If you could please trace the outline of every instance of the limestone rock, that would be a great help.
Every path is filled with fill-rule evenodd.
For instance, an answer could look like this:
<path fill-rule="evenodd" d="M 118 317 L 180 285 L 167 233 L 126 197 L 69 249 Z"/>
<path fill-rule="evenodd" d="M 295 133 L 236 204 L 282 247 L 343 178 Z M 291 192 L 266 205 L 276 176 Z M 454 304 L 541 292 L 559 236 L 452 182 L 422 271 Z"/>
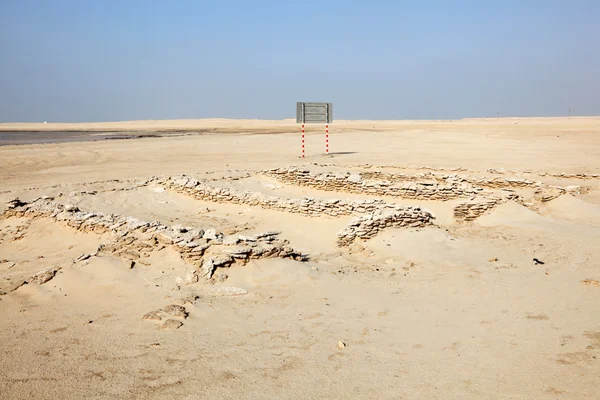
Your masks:
<path fill-rule="evenodd" d="M 202 237 L 203 239 L 212 240 L 218 240 L 222 238 L 222 234 L 218 234 L 215 229 L 211 228 L 212 229 L 207 229 L 204 233 Z"/>
<path fill-rule="evenodd" d="M 142 317 L 142 319 L 146 320 L 157 321 L 162 321 L 163 317 L 163 314 L 161 310 L 157 310 L 149 312 Z"/>
<path fill-rule="evenodd" d="M 37 274 L 28 279 L 28 283 L 31 283 L 41 285 L 53 279 L 59 269 L 57 268 L 53 268 L 38 272 Z"/>
<path fill-rule="evenodd" d="M 248 293 L 249 292 L 245 289 L 237 287 L 223 286 L 216 286 L 218 287 L 213 287 L 209 292 L 211 295 L 216 296 L 229 296 L 244 295 Z"/>
<path fill-rule="evenodd" d="M 188 313 L 185 308 L 185 307 L 179 305 L 173 304 L 169 305 L 168 305 L 163 308 L 164 313 L 170 316 L 186 319 L 188 315 Z"/>
<path fill-rule="evenodd" d="M 168 330 L 175 330 L 180 328 L 183 324 L 182 322 L 177 320 L 172 319 L 168 319 L 161 325 L 161 329 Z"/>

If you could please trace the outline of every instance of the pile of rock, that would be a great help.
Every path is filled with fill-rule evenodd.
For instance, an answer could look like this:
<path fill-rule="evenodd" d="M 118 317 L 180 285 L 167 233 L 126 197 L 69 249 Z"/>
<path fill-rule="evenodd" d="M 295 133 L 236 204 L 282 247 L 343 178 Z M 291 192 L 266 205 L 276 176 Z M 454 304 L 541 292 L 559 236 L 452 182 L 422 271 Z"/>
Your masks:
<path fill-rule="evenodd" d="M 479 197 L 477 198 L 471 199 L 465 202 L 462 202 L 455 206 L 453 212 L 456 219 L 460 221 L 469 222 L 474 220 L 506 200 L 499 197 Z"/>
<path fill-rule="evenodd" d="M 323 173 L 313 172 L 309 170 L 295 167 L 281 168 L 260 171 L 265 175 L 275 178 L 283 182 L 300 186 L 307 186 L 322 190 L 378 195 L 394 196 L 408 199 L 431 200 L 438 200 L 445 201 L 454 199 L 471 197 L 482 193 L 485 189 L 460 182 L 452 182 L 440 183 L 435 179 L 398 182 L 394 180 L 373 180 L 365 179 L 360 173 L 342 172 L 333 173 L 329 172 Z"/>
<path fill-rule="evenodd" d="M 151 251 L 170 245 L 179 252 L 182 258 L 197 267 L 188 280 L 189 284 L 198 280 L 198 274 L 209 280 L 217 267 L 227 267 L 237 262 L 243 263 L 252 258 L 282 257 L 305 262 L 309 257 L 291 248 L 288 241 L 278 239 L 279 232 L 268 232 L 251 236 L 226 236 L 211 229 L 206 230 L 178 225 L 168 226 L 155 221 L 147 222 L 135 218 L 97 212 L 84 212 L 74 206 L 64 205 L 52 201 L 51 197 L 42 197 L 28 203 L 16 199 L 10 200 L 0 218 L 19 217 L 35 218 L 44 217 L 51 218 L 77 230 L 99 234 L 110 233 L 110 243 L 99 247 L 99 251 L 109 252 L 126 259 L 144 264 L 144 259 L 148 257 Z"/>
<path fill-rule="evenodd" d="M 550 176 L 559 178 L 572 179 L 600 179 L 600 174 L 595 174 L 575 173 L 540 173 L 540 176 Z"/>
<path fill-rule="evenodd" d="M 310 197 L 306 197 L 299 199 L 291 199 L 274 196 L 269 196 L 258 192 L 240 191 L 233 189 L 216 187 L 187 176 L 157 178 L 157 183 L 167 188 L 190 196 L 200 200 L 223 203 L 241 204 L 269 209 L 318 217 L 325 215 L 335 217 L 373 212 L 387 205 L 383 200 L 347 200 L 335 199 L 321 200 Z"/>
<path fill-rule="evenodd" d="M 369 239 L 377 235 L 383 229 L 390 227 L 423 227 L 432 225 L 432 221 L 435 217 L 429 212 L 418 207 L 402 206 L 382 209 L 364 216 L 356 217 L 350 221 L 349 226 L 340 231 L 337 235 L 337 242 L 338 246 L 343 247 L 349 246 L 357 239 Z"/>
<path fill-rule="evenodd" d="M 367 171 L 361 173 L 362 178 L 366 180 L 370 180 L 374 179 L 392 181 L 390 182 L 405 181 L 414 181 L 419 182 L 429 180 L 437 181 L 449 185 L 457 185 L 462 184 L 499 189 L 502 188 L 534 188 L 544 185 L 540 182 L 535 182 L 522 178 L 511 178 L 495 177 L 491 178 L 466 175 L 440 173 L 436 172 L 426 172 L 414 174 L 400 173 L 395 174 L 378 171 Z"/>

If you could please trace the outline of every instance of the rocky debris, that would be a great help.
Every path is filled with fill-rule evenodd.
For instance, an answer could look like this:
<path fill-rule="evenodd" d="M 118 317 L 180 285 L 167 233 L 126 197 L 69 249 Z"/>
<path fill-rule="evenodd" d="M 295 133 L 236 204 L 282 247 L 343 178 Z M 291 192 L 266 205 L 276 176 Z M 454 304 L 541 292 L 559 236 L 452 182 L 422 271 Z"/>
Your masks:
<path fill-rule="evenodd" d="M 6 259 L 2 259 L 4 260 L 0 260 L 0 264 L 6 264 L 4 265 L 0 265 L 1 268 L 5 270 L 7 270 L 15 266 L 17 264 L 14 262 L 12 262 Z"/>
<path fill-rule="evenodd" d="M 77 259 L 74 260 L 74 264 L 75 263 L 87 260 L 92 257 L 96 255 L 96 253 L 91 253 L 93 254 L 84 254 L 80 255 Z"/>
<path fill-rule="evenodd" d="M 158 321 L 162 321 L 163 317 L 164 314 L 163 314 L 162 310 L 157 310 L 149 312 L 142 317 L 143 320 Z"/>
<path fill-rule="evenodd" d="M 370 239 L 379 233 L 379 231 L 388 227 L 423 227 L 432 225 L 435 218 L 430 212 L 423 210 L 419 207 L 405 206 L 397 206 L 392 209 L 381 209 L 375 212 L 360 217 L 356 217 L 351 220 L 348 226 L 340 231 L 337 236 L 337 242 L 338 246 L 343 247 L 349 246 L 357 239 Z"/>
<path fill-rule="evenodd" d="M 581 282 L 585 285 L 588 286 L 600 287 L 600 281 L 591 279 L 586 279 Z"/>
<path fill-rule="evenodd" d="M 596 174 L 574 173 L 566 173 L 562 172 L 564 173 L 545 173 L 544 175 L 560 178 L 577 179 L 600 179 L 600 174 Z"/>
<path fill-rule="evenodd" d="M 179 253 L 182 258 L 196 267 L 196 272 L 210 280 L 215 267 L 228 267 L 236 263 L 245 263 L 248 259 L 273 257 L 290 258 L 299 261 L 308 261 L 308 256 L 289 247 L 289 242 L 278 238 L 279 232 L 266 232 L 243 238 L 226 236 L 211 229 L 206 230 L 177 225 L 171 226 L 163 225 L 156 221 L 148 222 L 131 217 L 96 212 L 68 211 L 65 206 L 46 199 L 41 198 L 29 203 L 13 199 L 0 218 L 21 217 L 33 218 L 47 217 L 80 231 L 101 234 L 110 233 L 111 242 L 99 246 L 97 252 L 109 252 L 132 262 L 128 264 L 131 268 L 137 263 L 144 264 L 141 258 L 154 250 L 161 249 L 163 245 L 170 245 Z M 79 261 L 96 254 L 81 255 Z"/>
<path fill-rule="evenodd" d="M 410 181 L 423 182 L 428 181 L 441 182 L 448 185 L 459 185 L 464 184 L 482 187 L 486 187 L 495 189 L 510 188 L 528 188 L 541 186 L 542 182 L 534 182 L 524 178 L 513 178 L 495 177 L 491 178 L 452 173 L 453 174 L 434 172 L 428 172 L 412 174 L 394 174 L 377 171 L 364 172 L 362 176 L 366 179 L 375 179 L 384 180 L 392 182 L 403 181 Z"/>
<path fill-rule="evenodd" d="M 310 197 L 299 199 L 287 199 L 246 191 L 240 192 L 227 188 L 216 188 L 184 175 L 162 178 L 158 182 L 173 190 L 182 192 L 198 199 L 219 202 L 230 202 L 238 204 L 244 204 L 311 216 L 320 216 L 324 215 L 335 216 L 368 214 L 364 220 L 354 220 L 349 227 L 338 234 L 338 245 L 347 246 L 357 238 L 366 239 L 373 237 L 381 229 L 392 226 L 397 227 L 420 227 L 430 225 L 434 218 L 432 214 L 417 207 L 408 207 L 387 203 L 382 200 L 342 200 L 338 199 L 320 200 Z M 211 279 L 216 267 L 225 266 L 235 260 L 242 263 L 257 256 L 269 256 L 290 257 L 296 259 L 308 259 L 287 247 L 280 248 L 267 246 L 259 242 L 274 243 L 279 232 L 268 232 L 252 236 L 234 235 L 222 239 L 222 245 L 232 246 L 219 256 L 206 259 L 202 262 L 201 275 L 206 279 Z M 338 174 L 337 179 L 347 180 L 346 174 Z M 205 238 L 214 238 L 212 232 L 206 231 Z M 356 181 L 359 177 L 355 174 L 352 179 Z M 352 225 L 357 221 L 359 225 Z"/>
<path fill-rule="evenodd" d="M 27 278 L 27 283 L 41 285 L 49 281 L 54 278 L 57 272 L 61 268 L 51 268 L 39 272 L 28 279 Z"/>
<path fill-rule="evenodd" d="M 172 319 L 168 319 L 161 325 L 161 329 L 166 330 L 174 330 L 179 329 L 182 325 L 183 327 L 183 322 L 176 320 Z"/>
<path fill-rule="evenodd" d="M 493 196 L 489 198 L 479 197 L 457 204 L 454 208 L 453 212 L 456 219 L 460 221 L 471 222 L 504 201 L 502 198 Z"/>
<path fill-rule="evenodd" d="M 170 304 L 161 309 L 152 311 L 149 312 L 142 317 L 143 320 L 156 321 L 162 321 L 170 317 L 186 319 L 189 314 L 186 310 L 184 306 L 175 304 Z"/>
<path fill-rule="evenodd" d="M 28 203 L 22 201 L 18 198 L 11 198 L 13 199 L 9 199 L 6 203 L 6 209 L 9 210 L 24 206 L 24 205 Z"/>
<path fill-rule="evenodd" d="M 410 199 L 433 200 L 447 201 L 453 199 L 470 197 L 480 193 L 485 190 L 475 186 L 466 179 L 458 179 L 457 175 L 447 176 L 445 180 L 432 174 L 421 174 L 412 176 L 404 174 L 392 174 L 374 171 L 362 172 L 358 174 L 349 172 L 323 173 L 312 172 L 308 169 L 293 167 L 281 168 L 260 171 L 264 175 L 275 178 L 286 183 L 301 186 L 310 186 L 319 190 L 393 196 Z"/>
<path fill-rule="evenodd" d="M 277 185 L 266 183 L 268 184 L 264 184 L 264 187 L 268 189 L 274 190 L 281 189 L 282 187 L 281 185 Z"/>
<path fill-rule="evenodd" d="M 231 296 L 244 295 L 248 293 L 249 292 L 245 289 L 237 287 L 225 286 L 215 286 L 208 291 L 209 294 L 213 296 Z"/>
<path fill-rule="evenodd" d="M 96 195 L 97 193 L 96 189 L 91 191 L 74 191 L 69 193 L 68 196 L 69 197 L 73 197 L 85 195 Z"/>
<path fill-rule="evenodd" d="M 539 201 L 543 202 L 547 202 L 559 197 L 567 192 L 564 188 L 556 186 L 549 186 L 547 187 L 539 188 L 535 190 L 534 194 L 534 198 Z"/>
<path fill-rule="evenodd" d="M 215 202 L 240 204 L 317 217 L 325 215 L 336 217 L 348 215 L 354 215 L 367 212 L 372 212 L 387 204 L 382 200 L 340 200 L 336 199 L 320 200 L 310 197 L 306 197 L 298 199 L 289 199 L 276 196 L 269 196 L 258 192 L 240 191 L 229 188 L 219 188 L 186 176 L 160 178 L 157 182 L 172 190 L 183 193 L 200 200 Z"/>
<path fill-rule="evenodd" d="M 177 301 L 178 304 L 184 306 L 188 304 L 194 305 L 197 301 L 201 297 L 195 294 L 191 294 L 183 297 Z"/>
<path fill-rule="evenodd" d="M 172 304 L 164 307 L 162 310 L 164 313 L 170 316 L 175 317 L 186 319 L 189 315 L 185 308 L 186 307 L 184 307 L 180 305 Z"/>
<path fill-rule="evenodd" d="M 217 233 L 215 229 L 211 228 L 206 230 L 203 235 L 203 239 L 216 241 L 217 240 L 221 240 L 223 237 L 223 235 L 219 233 Z"/>

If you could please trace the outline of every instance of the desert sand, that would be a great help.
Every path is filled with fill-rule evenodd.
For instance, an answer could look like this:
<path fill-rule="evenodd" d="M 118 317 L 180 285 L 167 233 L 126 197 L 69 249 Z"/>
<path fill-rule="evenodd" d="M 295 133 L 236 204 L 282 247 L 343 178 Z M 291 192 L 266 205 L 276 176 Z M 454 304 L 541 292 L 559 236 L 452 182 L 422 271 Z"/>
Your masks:
<path fill-rule="evenodd" d="M 82 124 L 0 124 L 0 131 L 164 132 L 165 138 L 0 146 L 0 397 L 4 399 L 274 399 L 599 399 L 600 387 L 600 117 L 476 119 L 451 121 L 337 121 L 330 126 L 330 155 L 325 155 L 324 126 L 307 125 L 306 158 L 300 158 L 300 127 L 293 121 L 225 120 L 147 121 Z"/>

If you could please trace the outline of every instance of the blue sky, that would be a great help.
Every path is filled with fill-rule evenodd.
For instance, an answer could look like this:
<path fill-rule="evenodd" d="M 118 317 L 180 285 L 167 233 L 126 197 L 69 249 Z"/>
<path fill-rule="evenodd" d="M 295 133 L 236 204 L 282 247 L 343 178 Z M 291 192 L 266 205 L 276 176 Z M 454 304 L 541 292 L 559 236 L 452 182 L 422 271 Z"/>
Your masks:
<path fill-rule="evenodd" d="M 0 0 L 0 121 L 99 121 L 219 117 L 242 118 L 293 118 L 296 101 L 325 101 L 334 103 L 335 119 L 406 119 L 502 116 L 566 116 L 570 107 L 575 115 L 600 115 L 600 0 L 550 1 L 301 1 L 162 1 Z"/>

